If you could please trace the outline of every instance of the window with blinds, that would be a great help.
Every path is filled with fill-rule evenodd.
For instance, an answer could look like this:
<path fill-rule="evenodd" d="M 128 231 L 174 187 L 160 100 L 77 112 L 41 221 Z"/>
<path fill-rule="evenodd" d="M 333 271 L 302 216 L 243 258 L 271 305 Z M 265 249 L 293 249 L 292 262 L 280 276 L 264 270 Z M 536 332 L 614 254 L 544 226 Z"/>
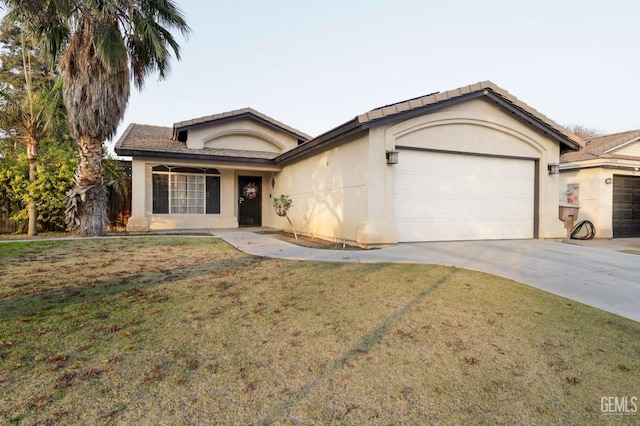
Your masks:
<path fill-rule="evenodd" d="M 220 180 L 219 171 L 215 169 L 195 169 L 182 167 L 156 166 L 152 172 L 153 198 L 153 214 L 220 214 Z"/>

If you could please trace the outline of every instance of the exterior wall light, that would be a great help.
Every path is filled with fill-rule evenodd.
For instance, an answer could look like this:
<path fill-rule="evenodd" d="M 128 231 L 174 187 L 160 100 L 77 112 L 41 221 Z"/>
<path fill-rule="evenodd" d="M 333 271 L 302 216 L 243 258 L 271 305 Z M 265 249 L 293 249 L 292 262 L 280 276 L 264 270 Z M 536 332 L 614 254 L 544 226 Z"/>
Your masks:
<path fill-rule="evenodd" d="M 386 160 L 387 164 L 397 164 L 398 160 L 399 152 L 395 150 L 390 150 L 386 151 Z"/>
<path fill-rule="evenodd" d="M 550 175 L 560 174 L 559 173 L 559 164 L 553 163 L 549 163 L 548 166 L 548 170 Z"/>
<path fill-rule="evenodd" d="M 613 179 L 611 178 L 606 178 L 605 180 L 605 184 L 611 184 L 613 183 Z"/>

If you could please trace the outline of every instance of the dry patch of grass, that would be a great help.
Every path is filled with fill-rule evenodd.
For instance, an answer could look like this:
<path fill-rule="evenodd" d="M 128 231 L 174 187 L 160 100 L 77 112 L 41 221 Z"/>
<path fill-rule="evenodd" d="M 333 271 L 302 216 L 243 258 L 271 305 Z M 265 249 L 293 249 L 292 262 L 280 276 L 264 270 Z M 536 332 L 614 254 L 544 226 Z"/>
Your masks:
<path fill-rule="evenodd" d="M 640 396 L 640 324 L 496 277 L 449 267 L 422 265 L 318 263 L 264 259 L 241 254 L 216 238 L 148 237 L 136 238 L 0 243 L 0 422 L 11 424 L 201 424 L 205 423 L 310 424 L 584 424 L 635 421 L 637 416 L 614 417 L 600 413 L 602 396 Z"/>

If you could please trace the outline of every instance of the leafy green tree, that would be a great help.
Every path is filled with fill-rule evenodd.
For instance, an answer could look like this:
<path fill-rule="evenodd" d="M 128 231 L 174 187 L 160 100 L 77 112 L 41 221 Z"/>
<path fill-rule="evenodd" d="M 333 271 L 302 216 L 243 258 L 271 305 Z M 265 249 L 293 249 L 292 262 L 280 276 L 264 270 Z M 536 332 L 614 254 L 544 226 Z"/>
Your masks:
<path fill-rule="evenodd" d="M 0 158 L 0 198 L 5 203 L 2 207 L 14 213 L 11 218 L 18 223 L 18 232 L 24 232 L 29 222 L 28 211 L 25 206 L 30 202 L 35 203 L 38 214 L 38 226 L 41 231 L 65 231 L 65 201 L 64 194 L 73 186 L 73 176 L 76 166 L 76 143 L 70 136 L 62 140 L 55 138 L 45 138 L 40 143 L 35 181 L 29 182 L 29 162 L 24 147 L 20 146 L 8 157 Z"/>
<path fill-rule="evenodd" d="M 295 239 L 298 239 L 297 234 L 291 220 L 288 215 L 289 210 L 293 205 L 293 200 L 287 195 L 283 194 L 278 197 L 274 198 L 273 203 L 277 215 L 281 217 L 285 217 L 291 226 L 294 234 Z"/>
<path fill-rule="evenodd" d="M 0 0 L 9 6 L 13 17 L 23 17 L 55 58 L 60 53 L 58 66 L 64 78 L 64 99 L 71 131 L 78 141 L 78 166 L 74 188 L 68 195 L 69 204 L 76 207 L 68 210 L 78 215 L 71 222 L 79 235 L 90 236 L 104 235 L 108 222 L 107 206 L 108 192 L 104 178 L 102 161 L 103 142 L 114 135 L 123 116 L 129 98 L 131 78 L 138 89 L 142 89 L 145 79 L 157 71 L 161 79 L 166 77 L 170 68 L 171 51 L 180 60 L 180 48 L 170 30 L 176 29 L 186 36 L 190 30 L 181 12 L 172 0 Z"/>
<path fill-rule="evenodd" d="M 39 145 L 42 139 L 52 132 L 55 126 L 61 126 L 64 121 L 64 107 L 62 103 L 62 85 L 37 49 L 34 40 L 27 34 L 23 25 L 5 16 L 0 25 L 0 42 L 3 48 L 0 54 L 0 74 L 2 81 L 0 88 L 0 128 L 5 136 L 24 145 L 29 166 L 29 183 L 26 198 L 28 217 L 28 235 L 37 235 L 37 205 L 34 190 L 38 171 L 37 162 Z"/>

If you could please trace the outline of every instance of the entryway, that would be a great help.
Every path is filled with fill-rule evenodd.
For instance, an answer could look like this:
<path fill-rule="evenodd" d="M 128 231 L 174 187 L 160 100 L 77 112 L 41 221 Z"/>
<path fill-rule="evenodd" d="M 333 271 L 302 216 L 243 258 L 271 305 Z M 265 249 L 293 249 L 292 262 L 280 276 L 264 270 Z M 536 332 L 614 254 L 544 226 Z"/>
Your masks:
<path fill-rule="evenodd" d="M 238 176 L 238 220 L 239 226 L 261 226 L 262 200 L 262 178 L 254 176 Z"/>

